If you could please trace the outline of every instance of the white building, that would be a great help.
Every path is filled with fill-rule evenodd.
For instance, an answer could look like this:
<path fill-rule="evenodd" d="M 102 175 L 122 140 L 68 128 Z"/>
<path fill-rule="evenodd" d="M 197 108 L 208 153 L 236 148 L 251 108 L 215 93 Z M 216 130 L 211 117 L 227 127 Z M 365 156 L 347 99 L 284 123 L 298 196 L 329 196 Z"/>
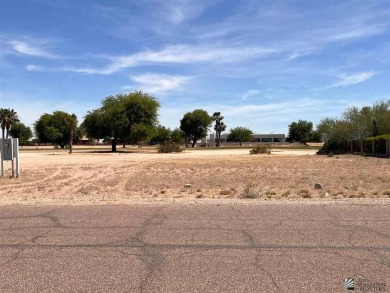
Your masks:
<path fill-rule="evenodd" d="M 265 143 L 269 144 L 276 143 L 284 143 L 286 140 L 285 134 L 253 134 L 251 142 L 256 143 Z M 211 133 L 207 138 L 202 139 L 202 144 L 215 144 L 215 134 Z M 226 140 L 229 134 L 227 133 L 222 133 L 221 135 L 221 139 L 220 143 L 226 143 Z"/>

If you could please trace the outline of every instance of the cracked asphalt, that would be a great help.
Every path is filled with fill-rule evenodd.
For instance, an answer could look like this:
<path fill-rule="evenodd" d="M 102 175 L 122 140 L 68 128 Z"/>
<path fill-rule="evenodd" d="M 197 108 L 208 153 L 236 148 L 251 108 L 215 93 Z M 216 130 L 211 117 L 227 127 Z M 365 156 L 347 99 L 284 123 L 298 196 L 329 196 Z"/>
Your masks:
<path fill-rule="evenodd" d="M 6 206 L 0 207 L 0 292 L 346 292 L 343 286 L 345 278 L 362 276 L 374 282 L 385 282 L 386 291 L 390 291 L 390 206 L 378 204 L 352 204 L 346 203 L 324 204 L 276 204 L 179 204 L 146 204 L 119 206 L 44 206 L 40 207 Z"/>

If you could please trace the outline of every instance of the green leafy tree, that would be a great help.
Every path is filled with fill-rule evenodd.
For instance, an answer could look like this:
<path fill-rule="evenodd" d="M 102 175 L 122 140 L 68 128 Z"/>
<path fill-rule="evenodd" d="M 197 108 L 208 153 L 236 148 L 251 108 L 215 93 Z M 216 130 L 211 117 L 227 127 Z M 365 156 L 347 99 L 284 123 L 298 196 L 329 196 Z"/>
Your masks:
<path fill-rule="evenodd" d="M 227 141 L 235 142 L 239 142 L 241 147 L 242 143 L 243 142 L 247 142 L 252 141 L 253 137 L 253 133 L 249 128 L 243 127 L 236 127 L 231 129 L 229 134 L 227 138 Z"/>
<path fill-rule="evenodd" d="M 153 132 L 153 134 L 150 140 L 150 143 L 154 145 L 155 144 L 161 144 L 171 139 L 171 137 L 172 131 L 168 128 L 165 127 L 159 124 Z"/>
<path fill-rule="evenodd" d="M 153 97 L 140 91 L 136 91 L 132 93 L 106 97 L 102 102 L 102 106 L 98 109 L 88 112 L 82 124 L 82 127 L 89 138 L 101 139 L 109 137 L 111 139 L 112 151 L 116 153 L 116 147 L 118 140 L 136 142 L 138 143 L 142 140 L 147 138 L 152 133 L 158 122 L 158 110 L 160 106 L 159 102 Z"/>
<path fill-rule="evenodd" d="M 205 110 L 199 109 L 194 110 L 194 111 L 186 113 L 180 121 L 180 129 L 183 131 L 185 135 L 186 147 L 188 147 L 190 141 L 192 140 L 192 146 L 193 148 L 198 140 L 204 137 L 206 137 L 207 133 L 208 127 L 211 126 L 213 120 L 211 116 Z"/>
<path fill-rule="evenodd" d="M 10 135 L 14 138 L 19 138 L 19 144 L 22 145 L 27 145 L 29 140 L 33 137 L 32 132 L 30 127 L 25 126 L 25 124 L 18 122 L 20 123 L 15 123 L 12 127 L 10 131 Z"/>
<path fill-rule="evenodd" d="M 76 127 L 77 123 L 77 118 L 75 114 L 71 114 L 61 111 L 55 111 L 51 114 L 45 113 L 35 122 L 34 127 L 35 133 L 37 137 L 39 142 L 44 143 L 51 143 L 59 145 L 62 148 L 64 148 L 66 144 L 69 144 L 74 140 L 79 138 L 74 136 L 76 136 L 78 132 L 74 132 L 74 128 Z M 71 128 L 70 125 L 74 125 Z"/>
<path fill-rule="evenodd" d="M 0 111 L 0 124 L 2 131 L 2 137 L 4 138 L 8 138 L 10 131 L 12 127 L 15 123 L 20 122 L 19 119 L 18 114 L 13 110 L 15 109 L 7 109 L 1 108 Z"/>
<path fill-rule="evenodd" d="M 292 142 L 300 142 L 305 144 L 306 146 L 310 139 L 311 135 L 313 131 L 313 123 L 309 121 L 301 120 L 297 121 L 299 122 L 292 122 L 289 126 L 289 133 L 287 139 L 287 141 Z"/>
<path fill-rule="evenodd" d="M 376 102 L 371 106 L 366 106 L 361 108 L 357 107 L 349 107 L 343 112 L 340 118 L 325 118 L 321 120 L 316 129 L 323 135 L 325 142 L 324 146 L 320 153 L 322 153 L 343 151 L 348 142 L 352 140 L 364 140 L 372 136 L 378 136 L 390 134 L 390 98 L 389 100 Z"/>
<path fill-rule="evenodd" d="M 183 144 L 185 141 L 185 136 L 184 132 L 179 129 L 180 128 L 175 128 L 171 133 L 171 140 L 176 143 L 179 144 Z"/>
<path fill-rule="evenodd" d="M 212 117 L 215 122 L 214 129 L 216 132 L 216 147 L 219 147 L 220 145 L 220 141 L 221 133 L 226 130 L 226 126 L 227 127 L 222 120 L 224 119 L 220 112 L 215 112 Z"/>
<path fill-rule="evenodd" d="M 103 111 L 101 108 L 94 110 L 88 112 L 83 121 L 80 127 L 89 139 L 99 139 L 107 137 L 111 136 L 110 135 L 110 130 L 108 126 L 104 122 L 104 118 Z"/>

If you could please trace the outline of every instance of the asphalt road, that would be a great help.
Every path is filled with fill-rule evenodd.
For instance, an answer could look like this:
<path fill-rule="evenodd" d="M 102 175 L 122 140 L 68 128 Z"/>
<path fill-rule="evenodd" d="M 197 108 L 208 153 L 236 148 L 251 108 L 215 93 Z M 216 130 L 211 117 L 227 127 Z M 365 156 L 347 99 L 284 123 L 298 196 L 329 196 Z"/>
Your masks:
<path fill-rule="evenodd" d="M 369 288 L 383 288 L 390 293 L 390 205 L 335 204 L 329 205 L 313 204 L 219 205 L 215 204 L 199 205 L 171 205 L 88 206 L 64 207 L 0 207 L 0 292 L 301 292 L 346 292 L 343 279 L 351 277 L 355 278 L 355 285 L 374 284 Z"/>

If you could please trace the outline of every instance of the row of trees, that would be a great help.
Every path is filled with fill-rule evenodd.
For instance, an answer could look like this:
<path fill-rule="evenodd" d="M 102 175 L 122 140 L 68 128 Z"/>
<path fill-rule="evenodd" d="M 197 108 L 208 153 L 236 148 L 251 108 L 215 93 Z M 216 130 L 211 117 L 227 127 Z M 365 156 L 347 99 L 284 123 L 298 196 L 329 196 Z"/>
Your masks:
<path fill-rule="evenodd" d="M 158 124 L 158 112 L 160 105 L 156 99 L 148 94 L 140 91 L 136 91 L 132 93 L 106 97 L 102 102 L 101 107 L 88 112 L 84 120 L 79 127 L 76 115 L 54 110 L 53 114 L 44 114 L 35 122 L 34 127 L 37 140 L 42 143 L 54 143 L 63 148 L 68 145 L 72 153 L 72 142 L 78 140 L 84 135 L 91 139 L 103 139 L 111 142 L 113 152 L 115 152 L 117 144 L 139 143 L 146 141 L 152 144 L 160 144 L 170 141 L 188 146 L 194 146 L 198 140 L 206 136 L 209 128 L 214 122 L 214 128 L 216 135 L 216 147 L 220 146 L 221 133 L 227 129 L 224 118 L 219 111 L 209 115 L 204 109 L 199 109 L 186 113 L 180 121 L 180 127 L 172 130 Z M 323 118 L 314 131 L 312 122 L 301 120 L 290 123 L 287 141 L 304 143 L 325 140 L 325 147 L 334 149 L 347 140 L 362 139 L 390 133 L 390 100 L 383 102 L 379 102 L 370 107 L 352 107 L 347 109 L 340 118 Z M 0 123 L 3 137 L 13 136 L 21 138 L 21 144 L 26 143 L 32 136 L 31 129 L 20 123 L 17 113 L 12 109 L 0 109 Z M 227 141 L 242 142 L 251 141 L 253 133 L 250 129 L 243 127 L 237 127 L 230 130 Z"/>
<path fill-rule="evenodd" d="M 112 151 L 115 152 L 118 143 L 139 143 L 144 140 L 149 139 L 150 144 L 161 144 L 167 141 L 172 141 L 178 143 L 185 143 L 186 147 L 190 146 L 194 147 L 198 140 L 206 136 L 209 127 L 215 122 L 214 129 L 216 132 L 216 146 L 220 146 L 220 141 L 221 133 L 226 130 L 226 126 L 223 121 L 224 118 L 219 111 L 209 115 L 204 109 L 196 109 L 191 112 L 185 113 L 183 117 L 180 121 L 180 127 L 173 130 L 157 124 L 158 110 L 160 106 L 159 102 L 153 97 L 140 91 L 138 91 L 125 95 L 120 94 L 115 96 L 111 96 L 104 99 L 101 107 L 90 112 L 86 115 L 81 127 L 89 138 L 100 139 L 111 139 L 112 147 Z M 228 139 L 232 141 L 247 141 L 251 140 L 251 131 L 244 128 L 231 129 L 231 134 Z M 250 132 L 250 138 L 247 136 Z"/>
<path fill-rule="evenodd" d="M 100 108 L 88 112 L 79 128 L 76 115 L 60 111 L 55 111 L 51 114 L 45 113 L 35 122 L 34 127 L 37 141 L 41 143 L 51 143 L 56 144 L 63 148 L 68 145 L 71 153 L 73 140 L 77 142 L 84 134 L 91 139 L 102 139 L 106 141 L 111 141 L 112 151 L 115 152 L 118 143 L 122 143 L 124 147 L 128 143 L 138 143 L 147 140 L 152 144 L 161 144 L 169 141 L 194 147 L 198 140 L 206 136 L 209 128 L 214 122 L 214 128 L 216 135 L 215 146 L 220 147 L 221 134 L 227 127 L 220 112 L 216 112 L 210 115 L 204 109 L 199 109 L 186 113 L 180 121 L 180 127 L 173 130 L 157 124 L 158 110 L 161 104 L 153 97 L 139 90 L 129 94 L 122 94 L 107 97 L 103 100 Z M 8 109 L 1 109 L 3 137 L 10 133 L 14 137 L 24 137 L 20 144 L 26 143 L 32 136 L 31 130 L 20 123 L 16 111 Z M 241 143 L 251 141 L 253 133 L 250 129 L 243 127 L 237 127 L 230 130 L 227 141 L 237 142 Z M 290 139 L 304 142 L 309 139 L 297 134 L 303 126 L 312 131 L 312 122 L 298 121 L 297 127 L 293 127 L 295 122 L 290 125 Z"/>
<path fill-rule="evenodd" d="M 336 118 L 332 117 L 328 117 L 321 120 L 317 127 L 318 132 L 322 133 L 324 137 L 325 143 L 323 150 L 325 152 L 337 151 L 342 149 L 345 142 L 356 140 L 366 140 L 370 138 L 379 138 L 382 136 L 390 135 L 390 98 L 389 100 L 376 102 L 372 106 L 358 107 L 350 107 L 345 110 L 340 117 Z"/>

